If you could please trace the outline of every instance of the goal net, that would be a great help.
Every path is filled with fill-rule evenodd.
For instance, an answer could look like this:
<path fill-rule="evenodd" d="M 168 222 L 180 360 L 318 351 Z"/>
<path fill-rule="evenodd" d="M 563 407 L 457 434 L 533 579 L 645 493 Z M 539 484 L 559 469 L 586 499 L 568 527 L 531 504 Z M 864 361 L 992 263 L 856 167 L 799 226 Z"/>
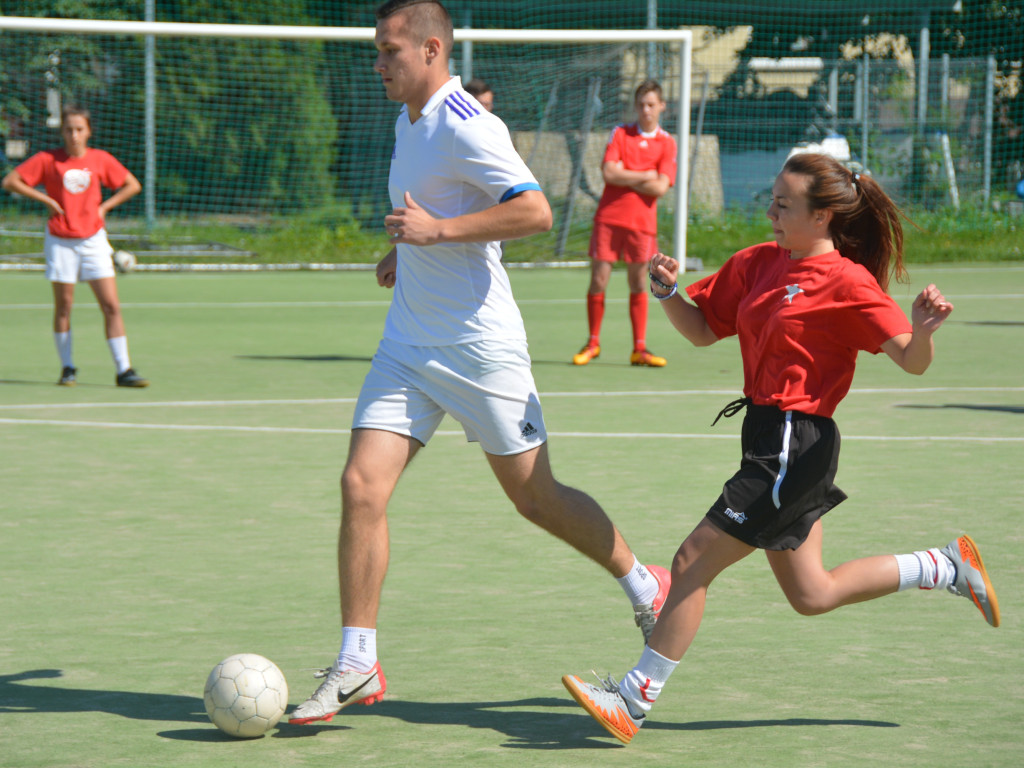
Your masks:
<path fill-rule="evenodd" d="M 206 220 L 251 228 L 313 219 L 336 231 L 381 232 L 388 207 L 387 180 L 397 105 L 387 100 L 374 68 L 373 26 L 342 27 L 82 20 L 0 17 L 0 107 L 7 168 L 39 150 L 61 145 L 58 127 L 61 106 L 74 101 L 91 110 L 93 129 L 92 145 L 112 152 L 143 182 L 144 192 L 117 211 L 117 221 L 133 219 L 152 227 L 172 222 L 181 227 Z M 682 259 L 685 249 L 690 154 L 678 137 L 690 135 L 690 31 L 457 29 L 451 73 L 485 80 L 495 92 L 495 112 L 509 125 L 515 144 L 549 196 L 556 219 L 552 233 L 509 245 L 509 257 L 524 260 L 583 259 L 596 201 L 602 190 L 601 159 L 609 132 L 616 124 L 634 120 L 632 98 L 635 87 L 649 76 L 660 80 L 669 107 L 661 122 L 681 147 L 676 184 L 660 205 L 660 248 Z M 10 197 L 3 206 L 25 218 L 44 217 L 38 206 Z M 296 242 L 296 258 L 302 260 L 302 242 Z"/>

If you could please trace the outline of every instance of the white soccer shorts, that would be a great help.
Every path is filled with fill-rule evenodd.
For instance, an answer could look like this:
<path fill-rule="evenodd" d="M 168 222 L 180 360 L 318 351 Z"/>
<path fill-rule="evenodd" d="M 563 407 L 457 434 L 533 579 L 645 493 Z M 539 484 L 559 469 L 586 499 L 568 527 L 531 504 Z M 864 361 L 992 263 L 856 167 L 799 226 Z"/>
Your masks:
<path fill-rule="evenodd" d="M 80 281 L 84 282 L 116 276 L 112 258 L 113 250 L 107 238 L 105 229 L 101 228 L 98 232 L 86 238 L 65 238 L 54 236 L 47 230 L 44 240 L 44 252 L 46 264 L 45 275 L 50 282 L 74 284 Z"/>
<path fill-rule="evenodd" d="M 437 347 L 413 346 L 385 339 L 379 345 L 359 395 L 353 418 L 353 428 L 379 429 L 409 436 L 426 445 L 447 412 L 461 424 L 468 441 L 480 443 L 483 450 L 492 455 L 514 455 L 541 446 L 547 439 L 541 407 L 530 365 L 526 342 L 484 341 Z"/>

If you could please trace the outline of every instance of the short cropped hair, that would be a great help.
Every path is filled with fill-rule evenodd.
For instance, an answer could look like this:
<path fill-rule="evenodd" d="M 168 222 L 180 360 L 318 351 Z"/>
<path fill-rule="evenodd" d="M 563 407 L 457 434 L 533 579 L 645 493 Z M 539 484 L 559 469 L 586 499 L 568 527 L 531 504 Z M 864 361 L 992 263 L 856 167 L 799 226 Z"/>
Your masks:
<path fill-rule="evenodd" d="M 664 101 L 662 87 L 659 82 L 653 79 L 649 79 L 644 81 L 636 88 L 634 96 L 634 102 L 637 102 L 647 94 L 652 92 L 656 93 L 660 101 Z"/>
<path fill-rule="evenodd" d="M 388 0 L 377 8 L 374 16 L 378 22 L 400 11 L 412 9 L 411 27 L 416 34 L 422 34 L 422 40 L 435 36 L 441 41 L 446 60 L 454 47 L 453 22 L 447 9 L 437 0 Z"/>

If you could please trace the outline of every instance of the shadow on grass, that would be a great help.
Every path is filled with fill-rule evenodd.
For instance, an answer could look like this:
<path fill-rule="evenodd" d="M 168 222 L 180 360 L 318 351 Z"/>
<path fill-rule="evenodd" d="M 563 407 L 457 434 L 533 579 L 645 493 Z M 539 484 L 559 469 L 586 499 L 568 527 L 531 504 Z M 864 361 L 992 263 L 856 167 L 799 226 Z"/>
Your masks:
<path fill-rule="evenodd" d="M 33 712 L 46 713 L 103 712 L 131 719 L 169 721 L 208 722 L 202 698 L 161 693 L 81 689 L 43 685 L 21 685 L 22 681 L 59 679 L 64 675 L 61 669 L 41 669 L 0 676 L 0 714 Z"/>
<path fill-rule="evenodd" d="M 362 356 L 326 355 L 235 355 L 237 359 L 265 361 L 286 361 L 309 362 L 353 362 L 368 363 L 372 361 L 372 357 Z"/>
<path fill-rule="evenodd" d="M 1006 405 L 994 405 L 968 404 L 949 403 L 945 404 L 900 404 L 895 407 L 899 408 L 916 409 L 958 409 L 1018 414 L 1024 414 L 1024 406 Z"/>
<path fill-rule="evenodd" d="M 551 750 L 592 749 L 616 749 L 624 746 L 610 736 L 570 699 L 550 698 L 533 698 L 510 701 L 480 702 L 425 702 L 386 700 L 372 707 L 348 708 L 334 720 L 351 723 L 345 729 L 368 717 L 388 717 L 420 725 L 454 726 L 492 730 L 508 738 L 503 747 L 513 749 Z M 868 720 L 842 719 L 791 718 L 709 721 L 678 723 L 653 721 L 646 723 L 643 730 L 675 731 L 679 732 L 743 728 L 844 726 L 878 728 L 900 727 L 897 723 Z M 320 726 L 313 731 L 307 731 L 309 726 L 290 727 L 286 724 L 274 735 L 278 738 L 299 737 L 333 729 L 330 725 Z"/>
<path fill-rule="evenodd" d="M 5 385 L 38 386 L 52 388 L 57 388 L 56 380 L 22 380 L 0 379 L 0 385 Z M 78 381 L 74 387 L 62 387 L 59 389 L 66 390 L 75 389 L 83 387 L 87 388 L 91 387 L 107 389 L 116 388 L 112 377 L 109 384 L 94 383 Z"/>
<path fill-rule="evenodd" d="M 623 746 L 604 731 L 570 699 L 550 698 L 532 698 L 507 701 L 479 702 L 425 702 L 386 700 L 371 707 L 351 707 L 328 723 L 292 727 L 284 720 L 268 734 L 274 738 L 309 738 L 321 733 L 348 731 L 366 717 L 388 717 L 417 725 L 448 726 L 491 730 L 506 737 L 504 748 L 538 750 L 615 749 Z M 23 681 L 60 679 L 62 670 L 44 669 L 0 676 L 0 714 L 101 712 L 132 719 L 160 721 L 179 721 L 197 726 L 159 732 L 160 737 L 184 741 L 215 743 L 236 741 L 209 724 L 201 698 L 159 693 L 78 689 L 45 685 L 22 685 Z M 788 727 L 849 727 L 890 728 L 899 727 L 898 723 L 870 720 L 807 718 L 702 721 L 678 723 L 653 721 L 645 724 L 644 731 L 687 731 Z"/>
<path fill-rule="evenodd" d="M 649 369 L 649 366 L 635 366 L 630 363 L 628 356 L 619 361 L 602 359 L 600 362 L 595 362 L 591 363 L 586 366 L 577 366 L 571 361 L 571 354 L 568 359 L 554 360 L 550 360 L 533 358 L 531 361 L 534 366 L 542 365 L 546 366 L 567 367 L 580 369 L 587 368 L 593 369 L 608 368 L 618 369 L 623 368 Z"/>

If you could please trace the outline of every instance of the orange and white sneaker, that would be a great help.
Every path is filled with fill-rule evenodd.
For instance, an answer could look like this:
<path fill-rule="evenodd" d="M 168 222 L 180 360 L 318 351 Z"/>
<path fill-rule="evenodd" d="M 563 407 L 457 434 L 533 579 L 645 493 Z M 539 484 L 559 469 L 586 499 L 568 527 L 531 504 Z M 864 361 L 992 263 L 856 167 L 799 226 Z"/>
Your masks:
<path fill-rule="evenodd" d="M 658 591 L 652 603 L 634 605 L 634 616 L 636 625 L 640 628 L 643 634 L 645 644 L 648 642 L 666 599 L 671 585 L 671 574 L 667 569 L 656 565 L 645 565 L 646 570 L 654 577 L 658 584 Z"/>
<path fill-rule="evenodd" d="M 638 350 L 634 350 L 631 355 L 630 360 L 631 365 L 636 366 L 659 367 L 664 367 L 667 363 L 666 358 L 654 354 L 645 348 Z"/>
<path fill-rule="evenodd" d="M 359 672 L 352 670 L 340 671 L 336 662 L 330 668 L 318 670 L 313 676 L 326 678 L 308 700 L 301 704 L 290 714 L 289 723 L 301 725 L 317 721 L 330 721 L 340 709 L 353 704 L 369 705 L 382 700 L 386 689 L 386 681 L 378 661 L 369 672 Z"/>
<path fill-rule="evenodd" d="M 940 550 L 953 564 L 957 571 L 955 580 L 946 588 L 953 594 L 971 599 L 991 626 L 998 627 L 1000 623 L 1000 614 L 996 594 L 988 576 L 976 544 L 968 535 L 962 535 Z"/>
<path fill-rule="evenodd" d="M 563 684 L 577 702 L 582 707 L 606 730 L 624 744 L 628 744 L 636 734 L 643 723 L 646 715 L 634 716 L 630 711 L 626 701 L 620 692 L 618 683 L 610 677 L 601 681 L 601 687 L 583 681 L 577 675 L 564 675 L 562 679 Z"/>
<path fill-rule="evenodd" d="M 600 356 L 600 346 L 596 344 L 591 344 L 587 342 L 578 353 L 573 356 L 573 364 L 581 366 L 587 364 L 592 360 Z"/>

